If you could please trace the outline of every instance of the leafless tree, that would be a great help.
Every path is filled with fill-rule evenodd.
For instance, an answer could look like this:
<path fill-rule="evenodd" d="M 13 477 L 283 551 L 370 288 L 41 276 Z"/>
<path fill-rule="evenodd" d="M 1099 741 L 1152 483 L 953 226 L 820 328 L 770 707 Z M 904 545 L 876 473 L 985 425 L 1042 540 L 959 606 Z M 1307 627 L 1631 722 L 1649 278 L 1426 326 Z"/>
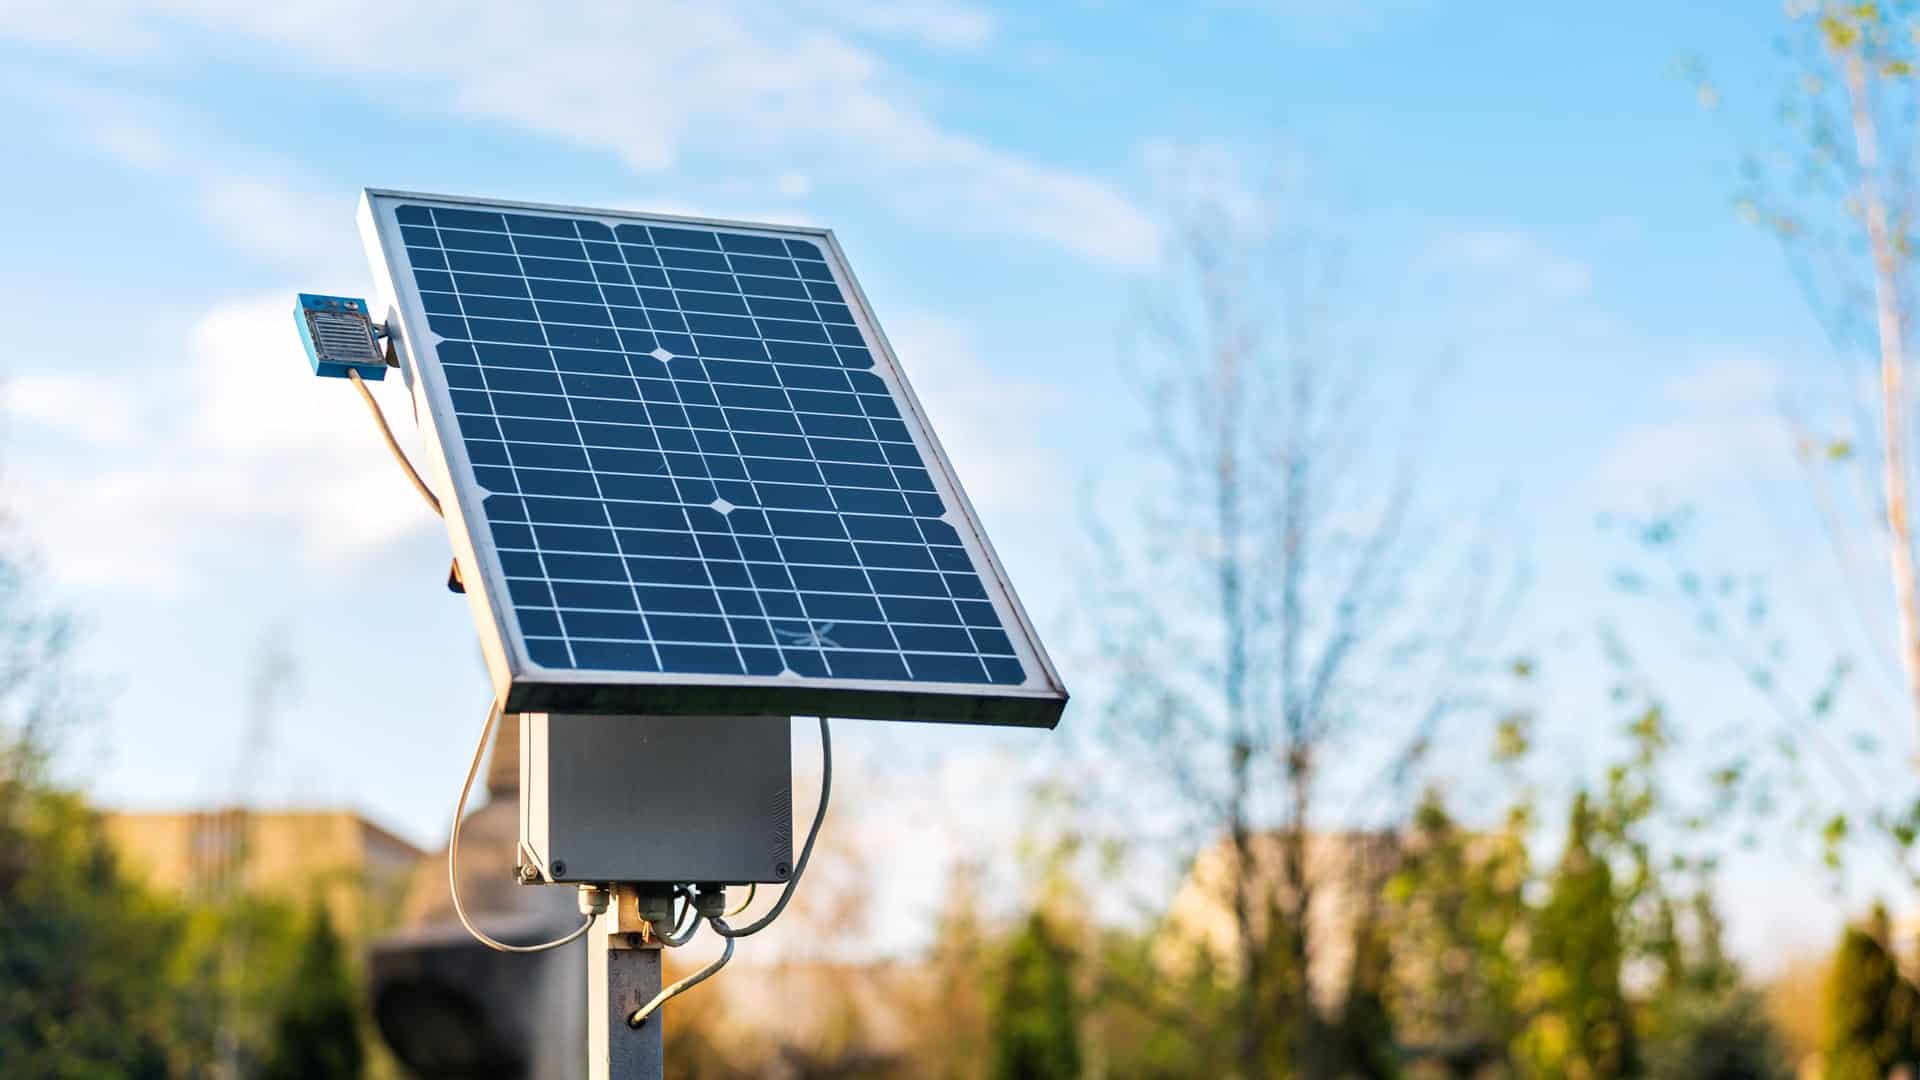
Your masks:
<path fill-rule="evenodd" d="M 1788 32 L 1782 39 L 1792 63 L 1791 87 L 1779 109 L 1789 139 L 1778 153 L 1753 156 L 1746 164 L 1741 211 L 1779 239 L 1791 268 L 1834 347 L 1835 363 L 1814 392 L 1783 396 L 1782 410 L 1811 486 L 1812 504 L 1846 585 L 1841 614 L 1858 625 L 1876 660 L 1898 675 L 1900 705 L 1881 711 L 1900 716 L 1910 730 L 1920 730 L 1920 597 L 1911 509 L 1913 467 L 1908 447 L 1912 402 L 1905 371 L 1914 304 L 1912 268 L 1917 185 L 1914 128 L 1920 97 L 1913 70 L 1920 23 L 1910 5 L 1798 0 L 1788 5 Z M 1696 88 L 1704 104 L 1717 108 L 1720 90 L 1695 69 Z"/>
<path fill-rule="evenodd" d="M 0 518 L 0 783 L 25 783 L 41 780 L 49 756 L 58 748 L 73 722 L 91 715 L 99 704 L 78 688 L 67 659 L 77 631 L 73 619 L 65 613 L 47 606 L 39 588 L 37 566 L 16 540 L 8 523 Z"/>
<path fill-rule="evenodd" d="M 1432 402 L 1418 399 L 1404 417 L 1377 406 L 1394 395 L 1347 333 L 1340 254 L 1323 227 L 1278 218 L 1282 200 L 1249 200 L 1201 190 L 1176 211 L 1168 271 L 1148 288 L 1139 327 L 1124 351 L 1152 423 L 1127 486 L 1137 506 L 1124 515 L 1096 509 L 1089 582 L 1096 652 L 1112 680 L 1102 732 L 1121 763 L 1130 836 L 1164 839 L 1190 852 L 1221 837 L 1229 866 L 1219 903 L 1232 925 L 1231 1061 L 1238 1076 L 1257 1078 L 1287 1060 L 1311 1075 L 1335 1075 L 1307 976 L 1314 966 L 1313 908 L 1323 884 L 1310 841 L 1318 832 L 1389 823 L 1411 805 L 1409 786 L 1444 723 L 1474 702 L 1475 671 L 1510 597 L 1486 552 L 1476 512 L 1428 522 L 1414 479 Z"/>
<path fill-rule="evenodd" d="M 1774 587 L 1728 584 L 1747 575 L 1721 555 L 1711 576 L 1680 564 L 1673 525 L 1687 514 L 1656 513 L 1645 547 L 1667 564 L 1664 580 L 1635 581 L 1635 589 L 1678 600 L 1702 638 L 1728 661 L 1776 723 L 1750 726 L 1744 739 L 1716 740 L 1715 786 L 1766 818 L 1784 805 L 1778 789 L 1788 787 L 1799 818 L 1814 825 L 1823 862 L 1840 871 L 1857 840 L 1871 840 L 1869 866 L 1883 868 L 1884 840 L 1911 879 L 1920 880 L 1920 803 L 1905 780 L 1913 767 L 1883 748 L 1911 744 L 1920 727 L 1920 591 L 1911 504 L 1915 470 L 1910 444 L 1914 400 L 1907 369 L 1915 303 L 1913 266 L 1920 107 L 1920 14 L 1910 2 L 1871 4 L 1792 0 L 1780 44 L 1789 76 L 1777 113 L 1785 136 L 1776 148 L 1744 159 L 1739 210 L 1775 238 L 1831 348 L 1825 363 L 1799 363 L 1783 373 L 1778 409 L 1808 487 L 1804 505 L 1768 487 L 1754 501 L 1766 532 L 1793 545 L 1773 553 L 1796 564 L 1785 589 L 1797 588 L 1799 625 L 1764 617 Z M 1832 557 L 1833 579 L 1805 572 L 1800 509 Z M 1683 66 L 1703 106 L 1719 112 L 1723 93 L 1697 62 Z"/>

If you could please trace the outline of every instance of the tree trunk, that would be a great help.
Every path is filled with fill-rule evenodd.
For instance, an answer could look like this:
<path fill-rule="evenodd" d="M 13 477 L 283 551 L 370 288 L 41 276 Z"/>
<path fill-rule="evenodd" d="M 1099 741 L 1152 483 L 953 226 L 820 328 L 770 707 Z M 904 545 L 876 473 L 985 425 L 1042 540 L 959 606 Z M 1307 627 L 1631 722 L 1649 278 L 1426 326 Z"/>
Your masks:
<path fill-rule="evenodd" d="M 1289 1012 L 1284 1021 L 1292 1031 L 1292 1058 L 1295 1067 L 1308 1075 L 1322 1075 L 1328 1064 L 1323 1058 L 1317 1007 L 1313 994 L 1311 963 L 1313 948 L 1310 922 L 1314 883 L 1309 870 L 1308 792 L 1311 770 L 1308 749 L 1302 746 L 1289 749 L 1288 773 L 1292 787 L 1292 798 L 1283 840 L 1282 904 L 1278 907 L 1289 923 L 1288 934 L 1290 981 L 1282 998 Z"/>
<path fill-rule="evenodd" d="M 1264 1074 L 1265 1018 L 1262 1014 L 1262 987 L 1266 979 L 1263 940 L 1256 924 L 1253 901 L 1253 882 L 1257 873 L 1250 831 L 1244 821 L 1236 821 L 1231 827 L 1234 854 L 1233 909 L 1240 963 L 1235 1054 L 1240 1080 L 1259 1080 Z M 1270 924 L 1264 929 L 1268 935 L 1275 931 Z"/>
<path fill-rule="evenodd" d="M 1845 55 L 1843 66 L 1860 174 L 1859 193 L 1873 259 L 1876 324 L 1880 355 L 1883 456 L 1882 477 L 1891 574 L 1900 633 L 1900 659 L 1906 680 L 1913 723 L 1920 728 L 1920 597 L 1916 597 L 1914 554 L 1909 513 L 1909 478 L 1905 461 L 1904 322 L 1899 291 L 1899 254 L 1889 228 L 1886 206 L 1877 184 L 1879 157 L 1876 127 L 1869 98 L 1864 58 L 1857 48 Z"/>

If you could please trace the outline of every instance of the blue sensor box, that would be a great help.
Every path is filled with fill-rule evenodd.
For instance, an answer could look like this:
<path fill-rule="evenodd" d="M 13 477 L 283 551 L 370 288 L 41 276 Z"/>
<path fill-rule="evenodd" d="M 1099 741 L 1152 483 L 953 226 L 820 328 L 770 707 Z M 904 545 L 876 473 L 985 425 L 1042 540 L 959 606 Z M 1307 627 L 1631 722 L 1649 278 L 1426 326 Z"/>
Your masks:
<path fill-rule="evenodd" d="M 364 380 L 384 380 L 387 366 L 365 299 L 302 293 L 298 295 L 294 316 L 314 374 L 327 377 L 346 378 L 350 371 L 357 371 Z"/>

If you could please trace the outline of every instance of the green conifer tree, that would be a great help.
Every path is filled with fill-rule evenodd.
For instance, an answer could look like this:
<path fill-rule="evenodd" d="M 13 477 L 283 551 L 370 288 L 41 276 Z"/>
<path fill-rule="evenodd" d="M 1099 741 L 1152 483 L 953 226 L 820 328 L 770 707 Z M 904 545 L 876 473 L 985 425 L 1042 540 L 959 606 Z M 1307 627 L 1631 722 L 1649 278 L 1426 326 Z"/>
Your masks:
<path fill-rule="evenodd" d="M 1377 908 L 1370 904 L 1354 927 L 1354 951 L 1344 1000 L 1335 1021 L 1334 1042 L 1342 1074 L 1359 1080 L 1391 1080 L 1401 1073 L 1388 997 L 1391 974 L 1390 955 Z"/>
<path fill-rule="evenodd" d="M 994 1004 L 991 1026 L 992 1049 L 991 1076 L 996 1080 L 1072 1080 L 1080 1075 L 1079 1006 L 1072 980 L 1072 956 L 1042 913 L 1036 910 L 1009 944 L 1000 991 Z"/>
<path fill-rule="evenodd" d="M 1685 907 L 1691 918 L 1691 934 L 1679 935 L 1676 907 L 1663 896 L 1658 921 L 1661 933 L 1673 936 L 1654 940 L 1649 950 L 1664 964 L 1663 977 L 1644 1006 L 1646 1080 L 1787 1080 L 1789 1056 L 1768 1017 L 1762 995 L 1743 983 L 1737 964 L 1724 952 L 1724 926 L 1704 880 Z"/>
<path fill-rule="evenodd" d="M 1531 818 L 1517 805 L 1499 830 L 1476 837 L 1457 826 L 1437 793 L 1429 791 L 1416 811 L 1407 852 L 1386 893 L 1394 953 L 1409 960 L 1397 967 L 1389 989 L 1396 1039 L 1407 1048 L 1411 1068 L 1448 1076 L 1506 1075 L 1510 1049 L 1524 1024 L 1521 1000 L 1528 960 L 1521 945 L 1531 914 L 1523 891 L 1533 876 L 1525 840 Z"/>
<path fill-rule="evenodd" d="M 1880 1080 L 1901 1064 L 1911 1067 L 1920 1059 L 1914 1044 L 1916 989 L 1901 976 L 1888 946 L 1888 918 L 1884 907 L 1876 905 L 1865 926 L 1849 926 L 1844 932 L 1827 979 L 1825 998 L 1826 1024 L 1824 1055 L 1827 1080 Z"/>
<path fill-rule="evenodd" d="M 1583 791 L 1573 801 L 1566 848 L 1550 882 L 1549 896 L 1537 916 L 1535 943 L 1540 970 L 1535 991 L 1541 1011 L 1522 1037 L 1521 1055 L 1545 1075 L 1576 1076 L 1600 1080 L 1639 1074 L 1638 1048 L 1629 1007 L 1621 987 L 1621 912 L 1609 865 L 1594 850 L 1595 821 L 1587 795 Z"/>
<path fill-rule="evenodd" d="M 262 1080 L 358 1080 L 364 1070 L 364 1051 L 360 1041 L 356 990 L 341 944 L 323 904 L 315 901 L 299 961 L 276 1016 L 271 1053 L 260 1074 Z"/>

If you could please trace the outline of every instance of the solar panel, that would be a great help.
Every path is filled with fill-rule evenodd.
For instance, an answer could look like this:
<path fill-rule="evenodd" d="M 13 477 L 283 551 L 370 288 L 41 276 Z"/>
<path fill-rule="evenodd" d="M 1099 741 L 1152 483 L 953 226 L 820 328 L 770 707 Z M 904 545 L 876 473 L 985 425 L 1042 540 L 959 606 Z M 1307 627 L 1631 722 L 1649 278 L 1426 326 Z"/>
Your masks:
<path fill-rule="evenodd" d="M 368 191 L 360 215 L 376 276 L 393 306 L 389 322 L 449 508 L 448 524 L 494 682 L 510 710 L 674 714 L 811 714 L 1052 726 L 1066 694 L 829 231 Z"/>

